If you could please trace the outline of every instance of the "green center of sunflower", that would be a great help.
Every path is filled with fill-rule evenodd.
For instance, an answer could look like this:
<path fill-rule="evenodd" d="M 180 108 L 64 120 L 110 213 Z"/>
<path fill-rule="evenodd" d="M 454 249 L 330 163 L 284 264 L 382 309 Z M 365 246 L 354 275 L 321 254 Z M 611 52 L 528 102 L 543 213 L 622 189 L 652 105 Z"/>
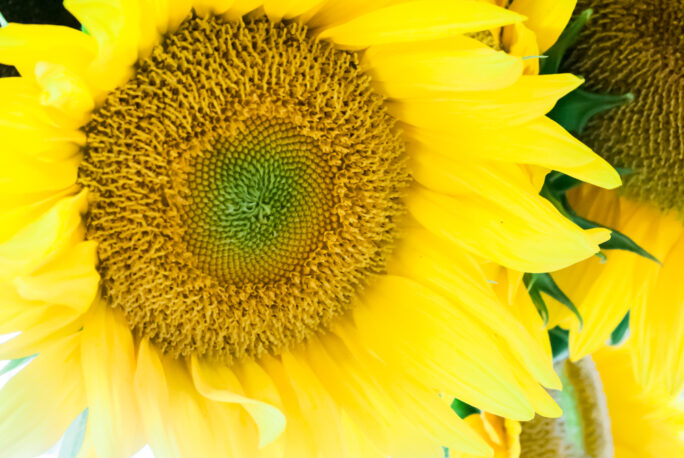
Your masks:
<path fill-rule="evenodd" d="M 255 122 L 250 134 L 221 139 L 211 146 L 211 150 L 194 160 L 188 179 L 187 208 L 185 216 L 187 230 L 185 239 L 189 250 L 197 256 L 198 265 L 221 281 L 238 281 L 261 282 L 285 277 L 303 263 L 322 242 L 325 231 L 333 231 L 336 200 L 334 196 L 334 167 L 327 163 L 313 141 L 287 125 L 274 125 L 265 119 Z"/>
<path fill-rule="evenodd" d="M 136 74 L 127 84 L 112 92 L 87 126 L 87 143 L 78 181 L 88 189 L 91 202 L 87 219 L 87 237 L 97 241 L 103 294 L 113 306 L 122 308 L 133 331 L 154 341 L 164 351 L 176 357 L 197 354 L 224 361 L 282 351 L 325 329 L 333 319 L 344 313 L 371 276 L 383 272 L 395 238 L 398 219 L 404 210 L 401 197 L 409 180 L 404 161 L 404 146 L 381 96 L 374 91 L 369 77 L 359 70 L 357 55 L 315 40 L 302 25 L 255 20 L 230 22 L 191 16 L 136 66 Z"/>
<path fill-rule="evenodd" d="M 623 190 L 630 197 L 655 204 L 664 209 L 675 209 L 684 215 L 684 88 L 684 0 L 580 0 L 577 5 L 578 12 L 593 7 L 594 13 L 579 38 L 577 46 L 571 51 L 562 69 L 586 77 L 586 88 L 594 92 L 618 94 L 633 92 L 635 101 L 620 108 L 602 113 L 590 121 L 580 138 L 615 166 L 631 169 L 632 173 L 626 178 Z"/>
<path fill-rule="evenodd" d="M 546 418 L 537 416 L 531 421 L 523 423 L 520 437 L 521 455 L 527 458 L 581 458 L 585 457 L 602 458 L 609 458 L 613 456 L 613 443 L 608 409 L 600 377 L 593 361 L 588 356 L 575 364 L 567 360 L 557 364 L 556 369 L 563 383 L 563 391 L 551 393 L 564 411 L 561 418 Z"/>

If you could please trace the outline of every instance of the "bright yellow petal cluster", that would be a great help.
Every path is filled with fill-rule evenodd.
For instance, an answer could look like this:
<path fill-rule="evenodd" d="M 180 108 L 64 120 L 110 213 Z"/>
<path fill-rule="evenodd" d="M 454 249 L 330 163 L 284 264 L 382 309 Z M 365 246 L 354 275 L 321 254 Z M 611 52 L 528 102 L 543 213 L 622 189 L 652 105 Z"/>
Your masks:
<path fill-rule="evenodd" d="M 580 328 L 574 316 L 560 304 L 551 304 L 549 326 L 557 325 L 570 329 L 570 354 L 574 361 L 592 353 L 602 346 L 626 313 L 630 311 L 630 325 L 637 376 L 644 387 L 652 391 L 662 391 L 676 397 L 684 387 L 684 286 L 681 281 L 681 273 L 684 268 L 684 224 L 676 213 L 664 213 L 650 204 L 640 204 L 616 194 L 584 186 L 571 196 L 572 204 L 583 217 L 616 229 L 627 235 L 659 260 L 660 264 L 629 252 L 613 251 L 606 252 L 607 260 L 592 259 L 554 274 L 559 285 L 574 301 L 584 320 L 584 327 Z"/>
<path fill-rule="evenodd" d="M 60 27 L 11 24 L 0 31 L 0 62 L 17 66 L 22 77 L 0 79 L 2 151 L 0 162 L 0 333 L 22 332 L 0 347 L 0 359 L 40 355 L 0 392 L 0 449 L 31 456 L 47 449 L 86 406 L 90 407 L 85 452 L 105 456 L 128 456 L 148 441 L 158 456 L 368 456 L 441 456 L 441 446 L 486 455 L 491 448 L 438 397 L 449 394 L 495 414 L 526 421 L 535 414 L 560 415 L 558 408 L 541 386 L 559 388 L 547 343 L 539 345 L 543 328 L 531 304 L 513 308 L 511 298 L 499 295 L 486 272 L 492 262 L 508 267 L 512 284 L 521 279 L 518 273 L 557 270 L 592 256 L 609 234 L 604 230 L 584 231 L 567 220 L 537 193 L 548 170 L 555 169 L 597 185 L 614 189 L 621 180 L 608 164 L 544 116 L 558 99 L 582 83 L 572 75 L 524 75 L 522 56 L 495 50 L 463 34 L 522 23 L 524 16 L 492 4 L 462 0 L 391 1 L 67 0 L 64 5 L 85 25 L 86 33 Z M 247 13 L 303 21 L 321 39 L 362 53 L 362 64 L 389 100 L 390 109 L 403 126 L 414 184 L 406 200 L 411 219 L 387 275 L 379 278 L 359 299 L 353 311 L 318 338 L 280 354 L 223 366 L 195 357 L 177 361 L 163 354 L 148 340 L 134 338 L 125 320 L 99 296 L 95 244 L 84 239 L 83 215 L 87 210 L 87 191 L 75 185 L 85 136 L 81 128 L 108 93 L 132 77 L 135 62 L 148 55 L 164 34 L 172 33 L 193 9 L 199 14 L 217 14 L 233 20 Z M 532 21 L 547 43 L 558 30 L 558 22 Z M 541 11 L 519 2 L 531 16 Z"/>
<path fill-rule="evenodd" d="M 611 427 L 616 458 L 659 457 L 675 457 L 684 455 L 684 403 L 679 399 L 673 399 L 666 395 L 645 392 L 636 379 L 631 357 L 627 347 L 615 348 L 605 347 L 592 356 L 595 362 L 603 384 L 611 420 Z"/>

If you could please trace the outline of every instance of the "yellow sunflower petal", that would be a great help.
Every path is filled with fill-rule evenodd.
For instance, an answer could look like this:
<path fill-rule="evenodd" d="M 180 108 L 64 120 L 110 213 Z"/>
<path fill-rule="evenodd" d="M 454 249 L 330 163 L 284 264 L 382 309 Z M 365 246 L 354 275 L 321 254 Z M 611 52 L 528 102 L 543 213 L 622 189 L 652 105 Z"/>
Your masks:
<path fill-rule="evenodd" d="M 227 425 L 219 425 L 214 423 L 220 418 L 212 414 L 216 411 L 209 406 L 210 401 L 203 397 L 196 389 L 186 364 L 181 360 L 164 357 L 163 364 L 168 385 L 169 401 L 168 412 L 169 416 L 165 421 L 172 430 L 173 440 L 177 445 L 180 457 L 195 456 L 209 457 L 218 456 L 225 456 L 229 448 L 227 441 L 228 437 L 221 429 Z"/>
<path fill-rule="evenodd" d="M 122 84 L 129 79 L 132 74 L 132 66 L 137 59 L 141 33 L 140 22 L 140 6 L 137 0 L 65 0 L 64 5 L 83 25 L 91 36 L 96 40 L 98 47 L 98 53 L 97 58 L 89 68 L 89 83 L 99 90 L 107 92 Z M 100 101 L 104 93 L 100 91 L 96 96 Z"/>
<path fill-rule="evenodd" d="M 577 0 L 514 0 L 509 8 L 527 17 L 527 21 L 525 21 L 525 26 L 532 30 L 536 36 L 539 48 L 542 53 L 546 51 L 556 42 L 560 35 L 567 25 L 574 10 Z"/>
<path fill-rule="evenodd" d="M 497 90 L 473 92 L 455 93 L 433 98 L 415 98 L 389 103 L 390 112 L 402 121 L 415 126 L 449 132 L 460 125 L 463 129 L 471 125 L 482 127 L 495 125 L 499 127 L 518 126 L 538 118 L 549 112 L 560 98 L 577 88 L 584 81 L 571 74 L 538 75 L 524 75 L 510 86 Z"/>
<path fill-rule="evenodd" d="M 0 284 L 0 299 L 3 305 L 3 309 L 0 315 L 3 319 L 0 325 L 0 335 L 17 332 L 21 333 L 0 345 L 0 360 L 20 358 L 33 355 L 41 352 L 52 345 L 55 339 L 76 333 L 83 324 L 79 314 L 69 307 L 47 306 L 43 303 L 29 302 L 22 298 L 10 287 Z"/>
<path fill-rule="evenodd" d="M 36 158 L 17 155 L 3 155 L 0 159 L 0 193 L 7 195 L 46 191 L 58 191 L 72 185 L 76 182 L 78 166 L 81 159 L 77 156 L 65 160 L 55 161 L 46 161 Z"/>
<path fill-rule="evenodd" d="M 85 241 L 75 245 L 35 271 L 29 276 L 16 277 L 13 281 L 19 295 L 28 300 L 35 300 L 57 305 L 62 305 L 74 308 L 77 312 L 84 312 L 91 304 L 95 297 L 99 282 L 99 275 L 95 269 L 96 261 L 96 243 L 92 241 Z"/>
<path fill-rule="evenodd" d="M 346 455 L 344 456 L 355 457 L 371 458 L 379 455 L 373 444 L 368 438 L 366 434 L 367 432 L 362 430 L 358 425 L 354 423 L 346 413 L 342 411 L 341 420 L 343 434 L 345 438 L 345 449 Z"/>
<path fill-rule="evenodd" d="M 407 133 L 413 138 L 446 156 L 457 158 L 475 158 L 537 165 L 562 172 L 587 182 L 610 189 L 619 186 L 621 182 L 619 175 L 607 162 L 549 118 L 543 116 L 528 123 L 517 126 L 487 126 L 483 128 L 453 126 L 452 130 L 440 132 L 427 127 L 423 128 L 409 127 Z"/>
<path fill-rule="evenodd" d="M 276 388 L 282 403 L 282 409 L 288 421 L 285 431 L 285 456 L 316 456 L 315 433 L 326 426 L 320 425 L 312 430 L 303 415 L 298 396 L 294 390 L 294 386 L 284 365 L 280 360 L 269 355 L 263 355 L 260 359 L 260 365 L 266 372 Z"/>
<path fill-rule="evenodd" d="M 656 282 L 659 265 L 652 261 L 628 252 L 615 250 L 606 253 L 607 263 L 602 263 L 597 259 L 592 259 L 583 264 L 558 273 L 557 280 L 559 285 L 574 301 L 584 320 L 584 327 L 580 330 L 577 320 L 554 301 L 550 299 L 550 307 L 551 316 L 565 314 L 566 318 L 560 322 L 562 326 L 570 328 L 570 353 L 573 360 L 578 360 L 600 348 L 631 306 L 637 309 L 643 301 L 647 300 L 646 291 Z M 623 233 L 628 233 L 638 243 L 659 258 L 664 259 L 663 250 L 671 247 L 681 232 L 679 224 L 670 228 L 658 226 L 659 220 L 653 217 L 654 211 L 637 211 L 631 213 L 627 219 L 619 225 Z M 648 246 L 641 242 L 646 239 L 650 239 Z"/>
<path fill-rule="evenodd" d="M 447 300 L 421 285 L 402 277 L 386 276 L 378 280 L 364 297 L 364 304 L 354 308 L 354 317 L 364 342 L 384 359 L 390 361 L 430 386 L 442 392 L 454 394 L 464 401 L 488 411 L 497 412 L 512 418 L 529 419 L 534 413 L 515 379 L 508 370 L 500 370 L 508 365 L 496 349 L 497 345 L 489 336 L 487 331 Z M 409 340 L 404 337 L 409 334 L 414 337 Z"/>
<path fill-rule="evenodd" d="M 538 414 L 545 417 L 556 418 L 560 417 L 563 412 L 556 402 L 550 395 L 548 391 L 541 387 L 524 366 L 521 360 L 521 355 L 514 351 L 509 344 L 505 343 L 501 347 L 502 354 L 509 363 L 509 367 L 512 371 L 521 388 L 524 392 L 527 400 Z"/>
<path fill-rule="evenodd" d="M 263 5 L 264 0 L 235 0 L 226 14 L 229 18 L 233 19 L 237 19 L 242 16 L 250 12 Z"/>
<path fill-rule="evenodd" d="M 204 16 L 209 14 L 220 15 L 226 12 L 235 2 L 234 0 L 193 0 L 193 7 L 198 14 Z"/>
<path fill-rule="evenodd" d="M 384 406 L 388 409 L 387 418 L 394 429 L 391 438 L 397 451 L 391 456 L 441 456 L 443 446 L 452 447 L 477 453 L 486 454 L 488 450 L 481 440 L 449 407 L 432 389 L 428 388 L 420 381 L 407 377 L 394 377 L 389 366 L 365 346 L 352 322 L 344 321 L 334 328 L 334 333 L 340 337 L 353 356 L 362 373 L 369 375 L 379 387 L 386 391 L 392 401 L 393 406 Z M 402 427 L 408 427 L 405 433 Z M 392 409 L 397 409 L 395 414 Z"/>
<path fill-rule="evenodd" d="M 569 347 L 572 360 L 577 361 L 601 347 L 609 337 L 611 333 L 632 305 L 631 300 L 640 295 L 644 287 L 648 283 L 642 275 L 630 275 L 625 273 L 634 272 L 640 272 L 645 275 L 649 269 L 645 265 L 646 271 L 638 271 L 637 264 L 647 262 L 636 257 L 633 253 L 607 253 L 608 260 L 605 266 L 598 266 L 599 259 L 587 261 L 597 266 L 592 269 L 588 266 L 584 266 L 588 274 L 593 272 L 592 285 L 581 297 L 571 295 L 584 321 L 583 329 L 579 329 L 579 324 L 574 316 L 570 316 L 560 325 L 570 328 L 570 338 Z M 566 284 L 564 280 L 560 280 L 558 285 L 562 287 Z M 563 290 L 570 294 L 575 288 Z"/>
<path fill-rule="evenodd" d="M 193 356 L 191 362 L 191 369 L 194 383 L 197 389 L 203 396 L 216 401 L 241 405 L 247 410 L 257 424 L 260 434 L 260 446 L 264 446 L 274 441 L 281 434 L 285 427 L 286 421 L 285 417 L 277 407 L 269 403 L 247 397 L 241 393 L 242 387 L 234 372 L 226 366 L 212 365 L 204 362 Z"/>
<path fill-rule="evenodd" d="M 175 31 L 182 22 L 187 18 L 190 13 L 192 6 L 192 0 L 167 0 L 169 18 L 168 27 L 170 31 Z"/>
<path fill-rule="evenodd" d="M 0 245 L 0 278 L 10 280 L 16 276 L 28 274 L 68 247 L 76 243 L 82 236 L 82 225 L 81 216 L 86 210 L 86 192 L 82 191 L 78 195 L 62 199 L 38 219 L 25 227 L 8 240 Z"/>
<path fill-rule="evenodd" d="M 529 371 L 535 375 L 541 383 L 550 388 L 558 388 L 559 382 L 552 366 L 551 359 L 543 350 L 512 313 L 512 307 L 499 301 L 479 267 L 466 253 L 454 247 L 450 249 L 425 230 L 413 229 L 405 233 L 401 244 L 397 249 L 394 263 L 390 267 L 390 272 L 406 276 L 430 288 L 449 299 L 478 320 L 478 324 L 489 329 L 500 336 L 522 359 Z"/>
<path fill-rule="evenodd" d="M 524 18 L 508 10 L 490 5 L 466 0 L 426 0 L 401 3 L 372 11 L 355 18 L 344 24 L 323 29 L 319 35 L 320 39 L 330 39 L 340 46 L 358 48 L 389 43 L 425 40 L 440 38 L 492 28 L 520 21 Z"/>
<path fill-rule="evenodd" d="M 504 297 L 508 297 L 510 307 L 509 308 L 518 321 L 523 325 L 535 341 L 537 348 L 545 354 L 548 361 L 552 361 L 552 352 L 548 332 L 543 320 L 539 314 L 526 289 L 522 280 L 523 273 L 510 270 L 511 269 L 502 269 L 508 271 L 503 274 L 509 278 L 509 286 L 502 291 Z M 555 376 L 550 385 L 544 385 L 549 388 L 559 390 L 563 388 L 560 380 L 554 371 Z M 518 285 L 511 287 L 510 285 L 515 283 Z M 510 288 L 510 292 L 505 290 Z"/>
<path fill-rule="evenodd" d="M 374 79 L 382 83 L 383 91 L 393 98 L 421 97 L 444 91 L 473 91 L 498 89 L 513 84 L 522 74 L 522 60 L 511 56 L 501 51 L 496 51 L 482 44 L 478 41 L 464 36 L 456 36 L 450 38 L 425 42 L 417 42 L 381 45 L 371 47 L 364 53 L 363 62 Z"/>
<path fill-rule="evenodd" d="M 25 78 L 14 77 L 0 78 L 0 96 L 3 101 L 3 111 L 0 115 L 0 131 L 3 141 L 3 148 L 6 153 L 0 156 L 0 186 L 11 193 L 14 187 L 20 188 L 15 193 L 27 188 L 35 192 L 55 181 L 47 176 L 41 180 L 28 180 L 35 189 L 27 187 L 26 180 L 22 181 L 22 167 L 28 170 L 33 163 L 38 170 L 41 164 L 53 164 L 56 168 L 63 167 L 58 161 L 76 157 L 79 146 L 85 145 L 85 134 L 77 130 L 74 120 L 82 120 L 85 113 L 88 95 L 78 92 L 85 89 L 75 87 L 65 88 L 63 82 L 57 84 L 54 77 L 58 72 L 46 74 L 45 70 L 58 68 L 44 63 L 37 64 L 39 85 L 34 83 Z M 64 117 L 63 105 L 64 99 L 59 96 L 74 98 L 68 103 L 71 108 L 76 107 L 80 110 Z M 15 183 L 12 187 L 7 183 Z"/>
<path fill-rule="evenodd" d="M 503 47 L 508 50 L 511 55 L 524 58 L 524 73 L 527 75 L 539 75 L 541 55 L 537 41 L 537 38 L 533 31 L 526 27 L 524 23 L 517 23 L 504 28 L 501 37 Z"/>
<path fill-rule="evenodd" d="M 164 367 L 157 350 L 150 344 L 147 338 L 143 338 L 138 345 L 137 364 L 134 376 L 134 387 L 145 436 L 155 453 L 159 456 L 174 458 L 181 458 L 182 456 L 178 448 L 178 444 L 169 423 L 170 414 L 168 381 L 164 371 Z"/>
<path fill-rule="evenodd" d="M 16 375 L 0 391 L 0 410 L 4 413 L 0 418 L 0 448 L 4 457 L 26 457 L 37 456 L 45 452 L 57 442 L 71 423 L 87 406 L 80 368 L 79 338 L 75 335 L 55 342 L 47 348 Z"/>
<path fill-rule="evenodd" d="M 416 191 L 417 196 L 433 196 L 435 204 L 439 201 L 448 206 L 455 205 L 464 209 L 459 217 L 466 221 L 473 219 L 471 225 L 461 224 L 461 244 L 481 255 L 517 270 L 529 272 L 534 258 L 541 259 L 544 253 L 534 256 L 534 250 L 525 253 L 527 269 L 522 269 L 516 258 L 522 261 L 522 253 L 511 256 L 511 250 L 500 246 L 494 247 L 494 242 L 490 238 L 494 232 L 505 238 L 529 238 L 529 243 L 558 243 L 555 251 L 560 255 L 562 243 L 568 244 L 569 256 L 576 256 L 577 241 L 583 239 L 592 244 L 592 240 L 588 233 L 581 230 L 566 219 L 545 199 L 540 196 L 525 172 L 518 164 L 490 163 L 479 163 L 472 161 L 456 161 L 435 153 L 421 145 L 414 145 L 409 149 L 412 174 L 417 181 L 436 193 Z M 419 208 L 417 204 L 408 207 L 423 224 L 428 224 L 427 207 Z M 573 263 L 584 258 L 571 258 L 567 261 L 556 255 L 556 269 Z M 590 252 L 585 251 L 585 258 L 598 251 L 598 247 L 592 247 Z M 515 250 L 522 246 L 516 243 L 508 245 Z M 465 235 L 469 228 L 476 228 L 469 235 Z M 448 230 L 445 226 L 440 229 L 443 233 Z M 439 229 L 433 224 L 428 228 Z M 492 227 L 491 232 L 482 229 Z M 504 256 L 510 260 L 503 263 Z M 564 266 L 559 262 L 567 262 Z"/>
<path fill-rule="evenodd" d="M 86 424 L 86 429 L 84 433 L 83 444 L 82 442 L 81 448 L 78 454 L 77 453 L 77 458 L 99 458 L 96 451 L 89 433 L 88 424 Z"/>
<path fill-rule="evenodd" d="M 284 453 L 286 449 L 286 442 L 287 438 L 281 434 L 284 429 L 287 419 L 283 413 L 283 403 L 279 393 L 273 381 L 266 371 L 258 363 L 251 359 L 247 358 L 231 368 L 237 377 L 244 390 L 246 397 L 270 407 L 275 407 L 282 416 L 282 423 L 279 417 L 273 415 L 269 416 L 270 424 L 263 425 L 264 437 L 260 439 L 259 448 L 267 447 L 265 451 L 277 455 Z M 258 428 L 263 427 L 257 423 Z"/>
<path fill-rule="evenodd" d="M 12 23 L 0 29 L 0 63 L 16 66 L 23 77 L 32 78 L 35 66 L 39 62 L 45 62 L 64 66 L 76 74 L 83 74 L 96 56 L 97 50 L 97 43 L 93 38 L 81 32 L 65 27 L 49 25 L 30 25 Z"/>
<path fill-rule="evenodd" d="M 405 2 L 409 0 L 378 0 L 371 2 L 364 0 L 327 0 L 303 15 L 302 20 L 310 27 L 314 29 L 328 28 L 332 26 L 341 24 L 355 18 L 363 15 L 371 11 L 380 9 L 386 6 Z"/>
<path fill-rule="evenodd" d="M 317 6 L 324 0 L 264 0 L 263 3 L 264 11 L 271 21 L 278 21 L 284 18 L 291 18 L 302 14 Z"/>
<path fill-rule="evenodd" d="M 281 355 L 282 364 L 287 372 L 292 387 L 296 394 L 303 416 L 311 430 L 316 432 L 313 437 L 317 444 L 319 453 L 333 458 L 336 454 L 345 452 L 345 448 L 349 446 L 343 438 L 342 413 L 309 366 L 299 358 L 288 351 Z"/>
<path fill-rule="evenodd" d="M 20 195 L 0 201 L 0 243 L 4 242 L 19 231 L 24 227 L 32 223 L 59 201 L 66 196 L 75 194 L 76 189 L 75 185 L 73 188 L 66 188 L 61 191 L 55 193 L 50 191 L 46 192 Z"/>
<path fill-rule="evenodd" d="M 321 342 L 320 352 L 313 353 L 310 362 L 316 370 L 328 367 L 333 373 L 348 380 L 355 380 L 355 386 L 349 388 L 350 394 L 367 400 L 368 406 L 374 413 L 375 418 L 384 428 L 386 444 L 384 448 L 390 456 L 423 456 L 430 457 L 434 456 L 435 446 L 427 441 L 421 430 L 414 430 L 407 434 L 410 429 L 406 416 L 407 412 L 401 411 L 385 380 L 379 377 L 377 365 L 368 365 L 365 352 L 360 353 L 337 335 L 330 334 L 321 336 Z M 412 442 L 406 441 L 407 437 L 411 437 Z M 341 408 L 345 408 L 349 405 L 342 404 Z M 328 390 L 336 389 L 329 385 Z M 328 360 L 325 363 L 321 356 Z M 371 431 L 364 431 L 366 435 Z M 375 436 L 371 440 L 375 441 Z"/>
<path fill-rule="evenodd" d="M 68 133 L 81 126 L 73 124 L 73 120 L 83 116 L 92 106 L 89 89 L 85 87 L 81 78 L 61 64 L 51 64 L 43 61 L 36 63 L 34 73 L 35 81 L 25 77 L 14 77 L 0 78 L 0 94 L 4 107 L 1 124 L 5 128 L 12 127 L 16 129 L 27 128 L 34 124 L 52 132 L 63 132 L 62 136 L 76 136 L 76 132 Z"/>
<path fill-rule="evenodd" d="M 368 395 L 368 390 L 373 390 L 378 388 L 369 385 L 367 376 L 360 375 L 359 377 L 351 375 L 349 371 L 354 369 L 346 359 L 332 357 L 319 339 L 312 339 L 306 346 L 292 353 L 296 358 L 305 361 L 337 404 L 348 414 L 350 419 L 359 427 L 372 443 L 377 450 L 388 450 L 390 438 L 388 434 L 389 426 L 385 423 L 385 419 L 377 414 L 376 404 L 385 397 L 380 394 L 378 399 Z"/>
<path fill-rule="evenodd" d="M 592 356 L 600 375 L 606 397 L 616 457 L 634 458 L 653 457 L 677 457 L 684 456 L 684 405 L 681 398 L 666 396 L 661 393 L 644 393 L 642 386 L 637 382 L 628 347 L 624 346 L 620 348 L 605 347 Z"/>
<path fill-rule="evenodd" d="M 112 309 L 104 302 L 98 301 L 84 320 L 81 349 L 82 369 L 89 406 L 89 433 L 98 456 L 102 458 L 110 457 L 129 456 L 136 452 L 144 443 L 140 434 L 141 428 L 133 384 L 136 361 L 135 349 L 131 332 L 121 313 Z"/>
<path fill-rule="evenodd" d="M 489 445 L 494 449 L 494 458 L 519 458 L 520 454 L 520 448 L 519 437 L 521 429 L 520 424 L 515 421 L 495 416 L 485 412 L 478 414 L 472 414 L 465 418 L 465 421 L 484 438 L 488 441 Z M 449 456 L 456 458 L 475 458 L 475 455 L 465 453 L 461 453 L 455 450 L 449 450 Z"/>
<path fill-rule="evenodd" d="M 684 271 L 684 235 L 682 235 L 667 256 L 663 259 L 664 263 L 648 293 L 647 302 L 643 301 L 633 305 L 631 317 L 631 326 L 636 369 L 639 380 L 649 391 L 664 391 L 668 396 L 677 397 L 684 389 L 684 317 L 684 283 L 681 276 Z"/>
<path fill-rule="evenodd" d="M 139 22 L 139 35 L 138 48 L 139 58 L 146 58 L 154 47 L 169 30 L 169 25 L 171 17 L 170 7 L 174 0 L 139 0 L 139 12 L 141 20 Z M 198 14 L 204 14 L 205 10 L 202 5 L 198 5 Z M 214 1 L 208 0 L 212 3 L 218 3 L 218 1 Z"/>
<path fill-rule="evenodd" d="M 83 79 L 63 66 L 48 64 L 41 62 L 36 65 L 36 77 L 38 85 L 43 89 L 40 100 L 41 104 L 49 108 L 59 110 L 59 116 L 54 117 L 63 121 L 72 119 L 75 127 L 83 125 L 89 118 L 90 113 L 94 107 L 94 100 L 90 91 Z"/>
<path fill-rule="evenodd" d="M 609 238 L 611 232 L 604 230 L 582 231 L 560 216 L 548 202 L 536 202 L 531 208 L 536 208 L 548 216 L 547 220 L 531 213 L 518 214 L 483 197 L 474 195 L 465 195 L 454 197 L 434 192 L 417 186 L 407 198 L 408 209 L 419 222 L 432 232 L 478 255 L 518 271 L 529 272 L 547 272 L 557 270 L 587 258 L 599 251 L 598 245 Z"/>
<path fill-rule="evenodd" d="M 269 456 L 264 448 L 260 451 L 258 447 L 259 439 L 259 433 L 255 423 L 250 415 L 240 406 L 233 404 L 217 402 L 204 398 L 207 407 L 216 445 L 217 456 L 233 456 L 237 457 L 248 456 Z"/>

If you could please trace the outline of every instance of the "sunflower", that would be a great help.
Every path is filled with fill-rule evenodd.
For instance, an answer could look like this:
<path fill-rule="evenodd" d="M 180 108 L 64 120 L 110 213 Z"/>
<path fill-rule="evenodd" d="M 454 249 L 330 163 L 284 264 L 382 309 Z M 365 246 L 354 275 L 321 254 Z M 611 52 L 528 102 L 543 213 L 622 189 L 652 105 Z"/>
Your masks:
<path fill-rule="evenodd" d="M 480 265 L 494 262 L 520 272 L 542 272 L 562 268 L 593 255 L 610 234 L 604 229 L 581 230 L 537 193 L 550 168 L 610 189 L 621 181 L 607 163 L 545 116 L 558 99 L 582 83 L 570 74 L 543 76 L 524 74 L 524 58 L 491 48 L 474 38 L 480 32 L 523 22 L 526 17 L 490 3 L 465 0 L 385 1 L 70 0 L 64 4 L 83 25 L 82 31 L 57 26 L 10 24 L 0 30 L 0 63 L 15 66 L 22 76 L 0 79 L 3 152 L 0 156 L 0 333 L 19 333 L 0 347 L 0 359 L 35 358 L 0 391 L 0 449 L 5 456 L 32 456 L 46 450 L 87 407 L 84 453 L 126 457 L 148 442 L 157 456 L 441 456 L 443 446 L 478 454 L 491 452 L 486 443 L 450 410 L 443 398 L 454 396 L 484 410 L 518 420 L 561 414 L 542 386 L 560 388 L 550 356 L 527 327 L 516 322 L 515 314 L 535 314 L 534 309 L 513 310 L 498 297 Z"/>
<path fill-rule="evenodd" d="M 465 418 L 468 423 L 475 425 L 500 457 L 582 457 L 649 458 L 682 456 L 684 452 L 684 406 L 681 401 L 645 392 L 635 379 L 629 347 L 605 347 L 576 363 L 567 360 L 557 365 L 564 387 L 563 392 L 557 397 L 564 410 L 564 418 L 552 419 L 538 417 L 530 422 L 521 423 L 486 413 L 474 414 Z M 465 458 L 472 455 L 456 454 L 457 458 Z"/>
<path fill-rule="evenodd" d="M 577 10 L 592 8 L 594 13 L 561 67 L 586 77 L 586 88 L 596 93 L 584 93 L 582 116 L 588 116 L 611 98 L 605 94 L 632 94 L 632 102 L 614 110 L 606 111 L 590 119 L 578 137 L 615 166 L 629 170 L 624 186 L 619 192 L 583 187 L 573 190 L 568 196 L 574 210 L 583 217 L 624 233 L 657 259 L 660 263 L 626 252 L 608 251 L 606 262 L 595 258 L 554 275 L 560 286 L 575 302 L 584 322 L 583 328 L 574 316 L 558 304 L 551 309 L 551 326 L 558 324 L 570 330 L 570 355 L 577 361 L 604 344 L 621 320 L 629 320 L 637 377 L 646 389 L 678 395 L 684 388 L 684 285 L 681 280 L 684 263 L 684 174 L 684 135 L 681 128 L 684 118 L 684 81 L 680 63 L 684 37 L 678 32 L 684 20 L 684 2 L 667 0 L 633 1 L 624 0 L 594 1 L 581 0 Z"/>

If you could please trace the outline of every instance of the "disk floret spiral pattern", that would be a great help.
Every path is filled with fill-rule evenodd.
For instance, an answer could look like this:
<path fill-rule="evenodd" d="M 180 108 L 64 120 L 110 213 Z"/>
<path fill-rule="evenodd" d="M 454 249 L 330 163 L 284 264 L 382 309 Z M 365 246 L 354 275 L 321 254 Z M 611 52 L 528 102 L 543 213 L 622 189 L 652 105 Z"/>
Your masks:
<path fill-rule="evenodd" d="M 154 341 L 164 352 L 176 356 L 195 354 L 227 361 L 292 347 L 325 328 L 350 307 L 353 299 L 375 274 L 383 272 L 397 234 L 397 226 L 404 211 L 402 196 L 409 182 L 403 141 L 386 109 L 384 98 L 373 89 L 370 78 L 359 69 L 358 56 L 314 39 L 301 24 L 272 23 L 265 19 L 228 22 L 220 18 L 192 16 L 153 50 L 150 57 L 139 62 L 134 78 L 111 94 L 86 127 L 87 141 L 78 181 L 90 191 L 87 237 L 97 241 L 103 293 L 113 306 L 122 308 L 133 331 Z"/>
<path fill-rule="evenodd" d="M 334 230 L 335 226 L 334 169 L 320 153 L 315 143 L 284 123 L 275 125 L 270 121 L 265 119 L 253 121 L 248 134 L 221 139 L 212 146 L 212 151 L 196 159 L 188 180 L 188 205 L 184 206 L 184 223 L 187 228 L 186 241 L 190 251 L 196 255 L 200 267 L 220 281 L 231 282 L 260 282 L 285 278 L 298 269 L 322 243 L 324 235 Z"/>

